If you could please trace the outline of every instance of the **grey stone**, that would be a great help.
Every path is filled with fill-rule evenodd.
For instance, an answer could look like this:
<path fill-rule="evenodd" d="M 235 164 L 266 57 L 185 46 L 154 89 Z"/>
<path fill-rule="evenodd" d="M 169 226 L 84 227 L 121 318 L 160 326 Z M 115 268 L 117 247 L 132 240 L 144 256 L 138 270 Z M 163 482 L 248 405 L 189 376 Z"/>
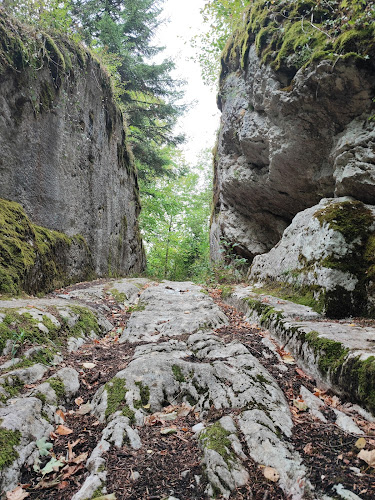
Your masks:
<path fill-rule="evenodd" d="M 223 312 L 215 305 L 211 298 L 200 292 L 200 287 L 188 282 L 182 283 L 165 281 L 156 286 L 152 286 L 146 289 L 141 295 L 139 303 L 144 306 L 144 310 L 134 312 L 129 320 L 120 340 L 120 344 L 127 341 L 134 342 L 156 342 L 162 337 L 172 337 L 195 332 L 203 328 L 212 329 L 227 323 L 227 319 Z M 173 303 L 173 308 L 169 306 Z"/>
<path fill-rule="evenodd" d="M 16 398 L 9 401 L 7 406 L 0 409 L 0 415 L 1 427 L 15 431 L 19 431 L 21 434 L 20 444 L 14 447 L 18 455 L 11 465 L 5 468 L 0 471 L 0 490 L 3 491 L 13 490 L 17 485 L 19 480 L 21 467 L 26 462 L 33 459 L 35 453 L 37 454 L 35 441 L 43 437 L 48 437 L 53 428 L 48 422 L 41 417 L 42 404 L 40 400 L 32 397 L 26 398 Z"/>
<path fill-rule="evenodd" d="M 78 372 L 72 368 L 67 367 L 59 370 L 54 374 L 54 377 L 59 379 L 63 382 L 64 386 L 64 391 L 65 397 L 69 400 L 73 398 L 77 393 L 79 391 L 80 385 Z"/>
<path fill-rule="evenodd" d="M 36 382 L 42 378 L 49 368 L 39 363 L 38 363 L 26 368 L 21 368 L 10 371 L 7 374 L 0 377 L 0 385 L 6 382 L 10 385 L 13 385 L 13 379 L 17 378 L 25 384 L 32 384 Z"/>
<path fill-rule="evenodd" d="M 219 100 L 222 116 L 215 159 L 214 215 L 211 227 L 211 255 L 216 261 L 223 258 L 224 245 L 236 245 L 233 252 L 251 261 L 255 256 L 266 252 L 276 245 L 296 214 L 318 203 L 320 199 L 336 196 L 352 196 L 367 203 L 373 203 L 375 188 L 373 151 L 375 127 L 368 119 L 372 112 L 372 74 L 364 68 L 359 68 L 354 61 L 323 61 L 312 63 L 298 71 L 291 82 L 279 72 L 274 72 L 270 66 L 262 63 L 253 43 L 242 69 L 239 59 L 223 66 L 220 88 Z"/>
<path fill-rule="evenodd" d="M 122 114 L 115 102 L 108 76 L 100 64 L 84 47 L 74 50 L 60 39 L 55 41 L 63 54 L 67 52 L 75 77 L 71 78 L 62 70 L 54 80 L 53 65 L 49 65 L 47 57 L 38 61 L 38 71 L 26 63 L 21 72 L 8 70 L 3 74 L 0 99 L 0 135 L 2 158 L 0 170 L 1 174 L 0 197 L 19 202 L 33 222 L 42 226 L 64 232 L 69 236 L 82 235 L 87 243 L 92 257 L 91 268 L 99 275 L 108 275 L 110 265 L 111 272 L 122 274 L 143 271 L 145 260 L 137 224 L 139 210 L 138 189 L 135 170 L 131 158 Z M 67 269 L 68 275 L 81 279 L 88 275 L 84 271 L 88 268 L 87 251 L 84 244 L 78 240 L 65 257 L 68 261 Z M 17 23 L 17 28 L 24 38 L 24 43 L 39 44 L 43 47 L 43 34 L 36 37 Z M 51 99 L 46 106 L 40 107 L 39 101 L 47 91 L 51 94 Z M 82 250 L 86 256 L 86 261 L 82 257 Z M 83 58 L 77 57 L 80 50 Z"/>
<path fill-rule="evenodd" d="M 336 416 L 336 425 L 346 432 L 359 435 L 363 435 L 364 433 L 355 423 L 352 418 L 347 415 L 339 410 L 335 409 L 333 409 L 334 412 Z"/>

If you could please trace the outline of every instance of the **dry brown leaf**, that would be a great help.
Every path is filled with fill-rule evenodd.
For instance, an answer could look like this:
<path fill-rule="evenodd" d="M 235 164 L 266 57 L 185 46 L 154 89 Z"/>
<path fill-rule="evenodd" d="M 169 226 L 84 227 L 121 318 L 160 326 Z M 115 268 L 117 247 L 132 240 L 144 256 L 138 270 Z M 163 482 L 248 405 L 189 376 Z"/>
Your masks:
<path fill-rule="evenodd" d="M 309 443 L 305 446 L 303 450 L 307 455 L 311 455 L 313 450 L 313 447 L 311 442 Z"/>
<path fill-rule="evenodd" d="M 86 452 L 81 454 L 72 460 L 73 462 L 73 463 L 77 464 L 77 465 L 82 463 L 86 461 L 88 456 L 88 452 Z"/>
<path fill-rule="evenodd" d="M 64 474 L 62 478 L 64 480 L 69 478 L 75 474 L 84 467 L 83 464 L 79 464 L 77 465 L 73 465 L 65 467 L 62 472 L 64 473 Z"/>
<path fill-rule="evenodd" d="M 277 482 L 280 478 L 280 476 L 277 470 L 271 467 L 265 467 L 263 471 L 264 477 L 269 480 L 273 482 Z"/>
<path fill-rule="evenodd" d="M 77 406 L 80 406 L 84 401 L 82 397 L 79 397 L 75 399 L 75 402 Z"/>
<path fill-rule="evenodd" d="M 301 377 L 306 379 L 311 380 L 312 378 L 308 375 L 301 369 L 297 367 L 295 368 L 297 369 L 295 369 L 298 375 L 301 376 Z"/>
<path fill-rule="evenodd" d="M 286 354 L 282 356 L 282 359 L 285 364 L 291 364 L 291 365 L 295 364 L 295 360 L 290 354 Z"/>
<path fill-rule="evenodd" d="M 60 409 L 59 408 L 56 412 L 57 415 L 64 421 L 65 421 L 65 416 L 64 412 Z"/>
<path fill-rule="evenodd" d="M 65 489 L 67 486 L 68 488 L 69 482 L 65 481 L 63 481 L 58 485 L 57 489 L 60 490 Z"/>
<path fill-rule="evenodd" d="M 18 487 L 11 491 L 6 492 L 6 496 L 7 500 L 22 500 L 30 495 L 29 494 L 29 493 L 24 490 L 22 486 L 18 486 Z"/>
<path fill-rule="evenodd" d="M 69 434 L 73 433 L 73 430 L 63 425 L 59 425 L 56 429 L 55 432 L 56 434 L 61 435 L 69 435 Z"/>
<path fill-rule="evenodd" d="M 362 449 L 357 456 L 362 460 L 366 462 L 369 466 L 374 467 L 375 467 L 375 449 L 370 451 Z"/>

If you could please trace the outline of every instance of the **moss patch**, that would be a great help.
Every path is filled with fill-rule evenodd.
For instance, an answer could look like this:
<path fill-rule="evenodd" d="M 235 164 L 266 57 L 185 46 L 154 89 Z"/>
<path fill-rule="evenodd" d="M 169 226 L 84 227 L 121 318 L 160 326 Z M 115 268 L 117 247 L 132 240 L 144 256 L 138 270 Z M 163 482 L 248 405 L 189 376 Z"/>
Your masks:
<path fill-rule="evenodd" d="M 0 470 L 1 470 L 10 465 L 17 459 L 19 455 L 15 448 L 21 441 L 21 433 L 18 431 L 14 431 L 0 427 Z"/>
<path fill-rule="evenodd" d="M 134 383 L 136 384 L 134 385 L 138 386 L 140 394 L 140 400 L 139 400 L 134 403 L 134 407 L 136 408 L 140 408 L 143 406 L 147 406 L 149 402 L 150 395 L 150 391 L 148 386 L 144 385 L 141 381 L 139 381 Z"/>
<path fill-rule="evenodd" d="M 53 378 L 48 379 L 47 381 L 56 394 L 58 400 L 60 400 L 64 397 L 65 393 L 65 388 L 64 384 L 61 379 L 53 377 Z"/>
<path fill-rule="evenodd" d="M 231 450 L 232 448 L 230 440 L 229 441 L 228 437 L 231 433 L 227 431 L 219 424 L 221 423 L 217 422 L 201 432 L 199 439 L 202 443 L 205 448 L 214 450 L 221 455 L 221 456 L 227 464 L 234 459 L 234 455 Z"/>
<path fill-rule="evenodd" d="M 125 397 L 127 390 L 124 380 L 119 378 L 115 378 L 106 384 L 105 388 L 107 392 L 107 407 L 105 413 L 106 418 L 122 408 L 125 403 Z"/>
<path fill-rule="evenodd" d="M 67 275 L 66 256 L 70 248 L 75 240 L 62 233 L 54 231 L 32 224 L 21 207 L 18 203 L 0 199 L 0 294 L 19 294 L 22 290 L 32 294 L 49 291 L 55 288 L 66 285 L 75 279 Z M 84 278 L 80 274 L 76 279 Z"/>
<path fill-rule="evenodd" d="M 179 382 L 185 382 L 186 379 L 185 378 L 179 365 L 172 365 L 172 371 L 175 379 Z"/>
<path fill-rule="evenodd" d="M 76 337 L 80 337 L 83 335 L 89 335 L 92 330 L 95 334 L 99 335 L 101 330 L 100 329 L 97 318 L 93 312 L 88 309 L 84 307 L 78 306 L 70 306 L 69 308 L 75 313 L 80 316 L 73 328 L 69 328 L 69 335 Z"/>
<path fill-rule="evenodd" d="M 226 76 L 227 66 L 245 65 L 250 45 L 254 43 L 258 54 L 264 63 L 270 64 L 276 71 L 283 71 L 291 80 L 299 68 L 307 65 L 316 60 L 345 58 L 346 55 L 365 61 L 374 57 L 375 51 L 375 1 L 368 1 L 365 6 L 357 0 L 318 2 L 311 0 L 295 0 L 271 2 L 264 0 L 253 0 L 250 4 L 245 15 L 243 27 L 234 34 L 224 50 L 222 58 L 222 79 Z"/>

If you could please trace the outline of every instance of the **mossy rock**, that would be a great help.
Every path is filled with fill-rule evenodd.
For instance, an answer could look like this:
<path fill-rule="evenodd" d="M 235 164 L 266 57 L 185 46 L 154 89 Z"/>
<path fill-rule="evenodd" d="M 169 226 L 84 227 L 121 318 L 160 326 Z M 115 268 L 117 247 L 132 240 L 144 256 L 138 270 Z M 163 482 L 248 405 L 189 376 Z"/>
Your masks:
<path fill-rule="evenodd" d="M 86 277 L 92 274 L 91 259 L 86 243 L 75 237 L 68 237 L 63 233 L 47 229 L 33 224 L 26 215 L 23 209 L 18 203 L 0 199 L 0 294 L 18 295 L 22 290 L 32 294 L 50 291 Z M 67 274 L 67 256 L 72 244 L 79 245 L 83 252 L 87 253 L 88 268 L 81 271 L 75 278 Z"/>
<path fill-rule="evenodd" d="M 371 0 L 364 6 L 356 0 L 350 0 L 331 2 L 318 2 L 307 0 L 295 0 L 271 2 L 264 0 L 253 0 L 246 11 L 242 28 L 236 32 L 228 42 L 222 54 L 222 81 L 229 69 L 234 70 L 239 66 L 245 66 L 250 46 L 254 43 L 257 52 L 263 63 L 270 64 L 274 70 L 284 72 L 290 81 L 299 69 L 317 60 L 328 59 L 334 61 L 349 54 L 363 63 L 373 63 L 375 52 L 375 2 Z"/>
<path fill-rule="evenodd" d="M 0 427 L 0 470 L 1 470 L 10 465 L 19 457 L 18 453 L 14 448 L 21 443 L 21 433 L 18 431 L 14 431 Z"/>

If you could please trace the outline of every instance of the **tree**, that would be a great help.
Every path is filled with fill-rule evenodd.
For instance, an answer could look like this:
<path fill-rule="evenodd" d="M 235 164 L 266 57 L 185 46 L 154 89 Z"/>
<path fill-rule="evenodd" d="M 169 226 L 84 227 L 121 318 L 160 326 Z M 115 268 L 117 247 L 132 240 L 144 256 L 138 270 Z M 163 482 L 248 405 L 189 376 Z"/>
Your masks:
<path fill-rule="evenodd" d="M 242 22 L 245 9 L 249 4 L 249 0 L 208 0 L 205 4 L 201 11 L 203 22 L 206 27 L 204 32 L 194 36 L 191 43 L 197 52 L 196 60 L 200 63 L 203 81 L 208 85 L 216 87 L 220 71 L 220 56 L 229 38 Z"/>
<path fill-rule="evenodd" d="M 143 207 L 140 218 L 141 231 L 146 245 L 149 274 L 156 277 L 180 280 L 196 278 L 208 265 L 209 245 L 209 223 L 211 192 L 211 159 L 208 152 L 201 160 L 199 165 L 189 171 L 180 155 L 175 151 L 174 160 L 174 177 L 172 183 L 170 177 L 165 177 L 157 180 L 156 184 L 144 186 Z"/>
<path fill-rule="evenodd" d="M 86 42 L 92 46 L 104 63 L 112 62 L 112 76 L 122 83 L 117 88 L 130 127 L 133 149 L 140 175 L 145 177 L 151 173 L 161 175 L 168 171 L 167 166 L 169 162 L 163 153 L 163 146 L 168 145 L 176 145 L 182 143 L 183 137 L 174 134 L 173 129 L 177 119 L 183 111 L 183 107 L 176 103 L 182 97 L 179 88 L 181 82 L 175 81 L 170 74 L 174 66 L 172 60 L 165 60 L 160 63 L 150 62 L 152 58 L 161 52 L 164 48 L 152 45 L 153 36 L 161 23 L 160 19 L 162 0 L 129 0 L 125 2 L 120 0 L 72 0 L 74 17 L 81 35 Z"/>

